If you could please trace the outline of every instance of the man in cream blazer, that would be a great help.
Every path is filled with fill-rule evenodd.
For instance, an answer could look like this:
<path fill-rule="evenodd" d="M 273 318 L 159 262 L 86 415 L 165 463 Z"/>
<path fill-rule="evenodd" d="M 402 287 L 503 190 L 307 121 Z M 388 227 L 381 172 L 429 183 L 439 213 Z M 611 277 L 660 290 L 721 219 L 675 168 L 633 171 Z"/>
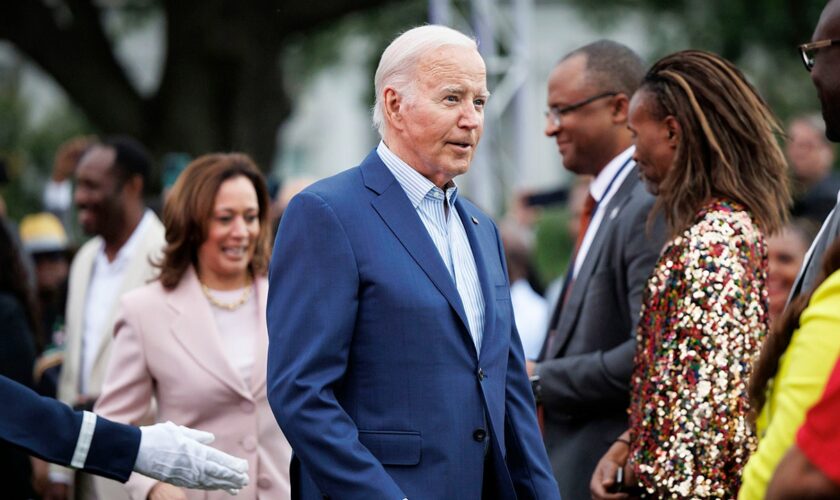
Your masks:
<path fill-rule="evenodd" d="M 165 242 L 163 226 L 157 217 L 144 206 L 143 192 L 150 169 L 149 157 L 141 145 L 129 138 L 115 137 L 90 147 L 80 160 L 76 173 L 76 189 L 74 197 L 78 212 L 79 222 L 86 234 L 95 235 L 78 252 L 71 266 L 66 316 L 66 331 L 64 360 L 58 390 L 58 398 L 74 407 L 90 409 L 100 392 L 109 354 L 118 301 L 121 295 L 150 281 L 156 274 L 150 260 L 157 258 Z M 104 498 L 111 499 L 126 498 L 117 482 L 95 494 L 91 476 L 78 473 L 74 497 L 88 499 Z M 73 472 L 56 466 L 50 472 L 49 498 L 69 498 L 69 485 L 73 483 Z"/>

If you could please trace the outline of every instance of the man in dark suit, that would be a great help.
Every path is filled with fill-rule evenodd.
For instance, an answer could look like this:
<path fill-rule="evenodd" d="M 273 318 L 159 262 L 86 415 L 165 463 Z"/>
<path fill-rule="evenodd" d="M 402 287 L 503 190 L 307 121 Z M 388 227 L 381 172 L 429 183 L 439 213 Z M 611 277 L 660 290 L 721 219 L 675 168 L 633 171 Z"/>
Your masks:
<path fill-rule="evenodd" d="M 825 124 L 825 135 L 831 142 L 840 142 L 840 0 L 830 0 L 824 9 L 819 22 L 814 32 L 811 43 L 800 45 L 800 51 L 804 62 L 809 71 L 821 104 L 822 114 Z M 800 294 L 811 290 L 821 267 L 822 255 L 840 233 L 840 195 L 838 195 L 838 203 L 825 220 L 817 237 L 806 255 L 803 265 L 791 291 L 790 300 Z"/>
<path fill-rule="evenodd" d="M 290 468 L 293 498 L 312 499 L 560 499 L 539 434 L 532 394 L 525 371 L 523 350 L 514 325 L 503 252 L 498 231 L 491 219 L 458 195 L 453 178 L 467 171 L 482 132 L 487 95 L 485 66 L 474 40 L 443 26 L 423 26 L 403 33 L 384 51 L 375 77 L 376 101 L 374 119 L 384 140 L 359 166 L 310 186 L 292 200 L 282 218 L 271 263 L 267 318 L 269 334 L 268 395 L 273 411 L 295 454 Z"/>
<path fill-rule="evenodd" d="M 7 441 L 47 461 L 80 469 L 87 472 L 123 482 L 127 480 L 132 470 L 179 486 L 202 489 L 224 489 L 234 494 L 248 482 L 247 462 L 206 446 L 213 438 L 212 434 L 174 425 L 170 422 L 138 428 L 113 422 L 86 411 L 75 411 L 57 400 L 40 396 L 26 387 L 4 376 L 0 376 L 0 400 L 6 403 L 0 414 L 0 440 Z"/>
<path fill-rule="evenodd" d="M 626 46 L 604 39 L 580 48 L 565 56 L 552 71 L 548 84 L 548 106 L 546 135 L 555 138 L 566 168 L 578 175 L 594 176 L 585 206 L 576 251 L 556 305 L 539 363 L 528 365 L 544 414 L 544 440 L 563 499 L 590 499 L 589 480 L 600 457 L 627 426 L 629 383 L 635 350 L 635 329 L 638 319 L 643 288 L 664 241 L 661 223 L 648 225 L 648 216 L 654 200 L 640 181 L 633 159 L 633 139 L 626 126 L 629 100 L 645 73 L 642 60 Z"/>

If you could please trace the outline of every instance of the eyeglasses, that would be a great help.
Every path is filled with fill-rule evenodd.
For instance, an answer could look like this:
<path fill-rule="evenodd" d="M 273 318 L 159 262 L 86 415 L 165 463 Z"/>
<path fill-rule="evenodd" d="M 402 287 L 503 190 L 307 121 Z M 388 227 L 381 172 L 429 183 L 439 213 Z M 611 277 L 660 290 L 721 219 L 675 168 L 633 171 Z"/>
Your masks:
<path fill-rule="evenodd" d="M 840 45 L 840 39 L 828 39 L 799 45 L 799 49 L 801 57 L 806 68 L 810 72 L 815 64 L 815 57 L 818 50 L 824 48 L 834 45 Z"/>
<path fill-rule="evenodd" d="M 601 93 L 568 105 L 563 107 L 551 107 L 545 113 L 546 118 L 550 120 L 554 126 L 559 127 L 562 122 L 562 117 L 579 109 L 597 100 L 607 97 L 612 97 L 618 95 L 619 92 L 610 91 Z"/>

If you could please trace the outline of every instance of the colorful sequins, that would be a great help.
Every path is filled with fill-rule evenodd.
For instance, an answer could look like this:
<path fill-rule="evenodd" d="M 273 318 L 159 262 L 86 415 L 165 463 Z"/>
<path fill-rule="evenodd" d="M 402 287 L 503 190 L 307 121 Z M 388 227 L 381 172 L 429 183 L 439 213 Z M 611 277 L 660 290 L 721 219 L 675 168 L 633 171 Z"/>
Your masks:
<path fill-rule="evenodd" d="M 748 409 L 747 385 L 751 367 L 768 328 L 766 280 L 767 252 L 763 236 L 743 207 L 736 203 L 718 199 L 706 205 L 698 213 L 695 224 L 667 244 L 646 287 L 638 331 L 630 410 L 631 456 L 641 484 L 653 497 L 735 498 L 739 487 L 741 470 L 757 443 L 747 419 Z"/>

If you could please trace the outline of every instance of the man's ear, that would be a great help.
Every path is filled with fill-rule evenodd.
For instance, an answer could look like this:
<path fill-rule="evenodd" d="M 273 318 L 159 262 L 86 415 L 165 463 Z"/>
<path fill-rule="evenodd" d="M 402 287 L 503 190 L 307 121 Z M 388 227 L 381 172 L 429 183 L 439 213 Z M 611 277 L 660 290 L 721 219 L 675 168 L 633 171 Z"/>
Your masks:
<path fill-rule="evenodd" d="M 405 102 L 403 98 L 393 87 L 387 86 L 383 91 L 384 115 L 383 117 L 388 126 L 398 130 L 402 130 L 403 114 Z"/>
<path fill-rule="evenodd" d="M 673 115 L 670 115 L 665 118 L 664 123 L 668 133 L 668 141 L 669 145 L 672 149 L 676 149 L 677 145 L 681 142 L 681 138 L 682 134 L 681 127 L 679 123 Z"/>
<path fill-rule="evenodd" d="M 629 117 L 629 103 L 630 101 L 627 95 L 623 93 L 620 93 L 613 97 L 612 118 L 613 123 L 622 125 L 626 125 Z"/>

